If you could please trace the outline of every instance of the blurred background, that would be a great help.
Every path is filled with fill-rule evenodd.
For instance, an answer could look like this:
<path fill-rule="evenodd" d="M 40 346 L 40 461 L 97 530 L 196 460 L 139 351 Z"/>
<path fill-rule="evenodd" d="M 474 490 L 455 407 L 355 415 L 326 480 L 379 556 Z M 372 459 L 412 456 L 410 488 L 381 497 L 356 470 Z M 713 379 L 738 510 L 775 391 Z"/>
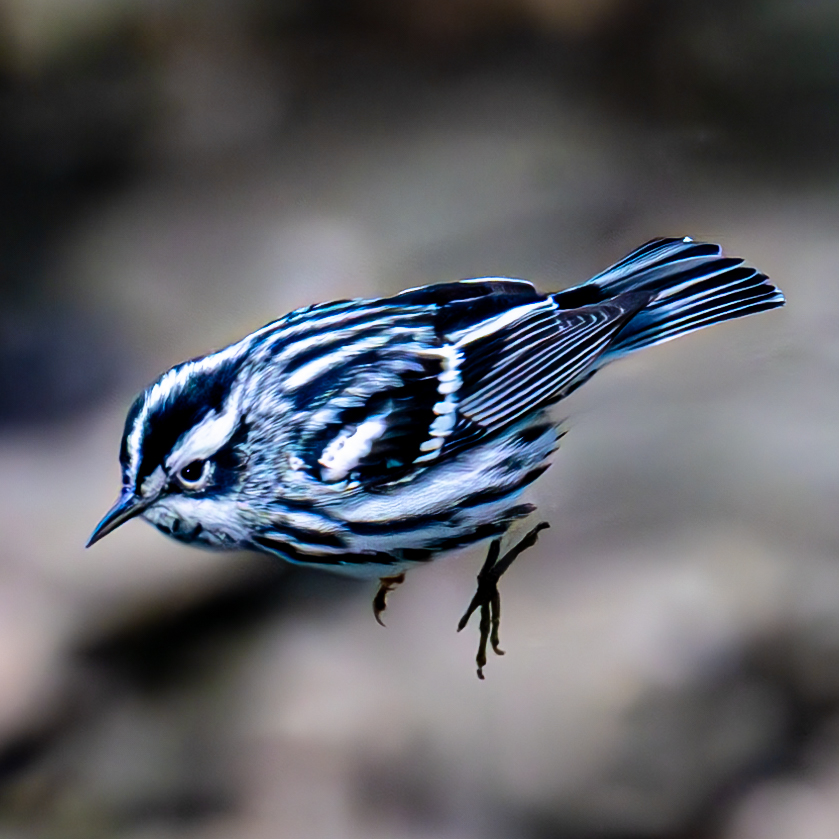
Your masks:
<path fill-rule="evenodd" d="M 839 283 L 839 5 L 829 0 L 401 0 L 0 0 L 0 837 L 109 837 L 391 837 L 619 839 L 835 839 L 839 834 Z M 532 495 L 552 527 L 503 579 L 505 657 L 490 660 L 485 683 L 475 678 L 476 625 L 455 634 L 483 556 L 475 549 L 415 571 L 390 600 L 385 631 L 371 615 L 372 585 L 286 568 L 264 556 L 211 554 L 179 545 L 135 521 L 87 552 L 82 545 L 119 490 L 118 447 L 125 413 L 135 393 L 175 362 L 218 348 L 294 307 L 334 297 L 388 294 L 408 286 L 482 275 L 525 276 L 550 291 L 579 282 L 650 238 L 685 234 L 718 242 L 767 271 L 788 295 L 787 308 L 704 331 L 612 366 L 561 406 L 571 432 Z"/>

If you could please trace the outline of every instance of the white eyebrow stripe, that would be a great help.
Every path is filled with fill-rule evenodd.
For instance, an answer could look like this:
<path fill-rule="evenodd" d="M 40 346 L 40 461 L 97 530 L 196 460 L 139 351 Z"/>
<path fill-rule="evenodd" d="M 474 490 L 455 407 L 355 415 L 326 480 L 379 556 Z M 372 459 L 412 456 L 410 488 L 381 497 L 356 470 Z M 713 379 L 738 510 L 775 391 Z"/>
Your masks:
<path fill-rule="evenodd" d="M 168 399 L 172 393 L 183 388 L 188 381 L 197 373 L 207 372 L 218 368 L 249 349 L 253 339 L 265 331 L 266 327 L 234 344 L 202 358 L 185 363 L 164 373 L 146 392 L 142 408 L 135 420 L 127 440 L 127 446 L 129 453 L 129 466 L 128 473 L 132 481 L 136 480 L 140 459 L 140 448 L 146 421 L 151 413 L 160 405 Z"/>
<path fill-rule="evenodd" d="M 239 404 L 239 390 L 234 390 L 230 395 L 221 413 L 214 410 L 207 414 L 200 422 L 187 432 L 183 436 L 167 458 L 166 465 L 170 472 L 176 471 L 195 460 L 206 460 L 220 450 L 230 439 L 236 430 L 240 419 Z"/>

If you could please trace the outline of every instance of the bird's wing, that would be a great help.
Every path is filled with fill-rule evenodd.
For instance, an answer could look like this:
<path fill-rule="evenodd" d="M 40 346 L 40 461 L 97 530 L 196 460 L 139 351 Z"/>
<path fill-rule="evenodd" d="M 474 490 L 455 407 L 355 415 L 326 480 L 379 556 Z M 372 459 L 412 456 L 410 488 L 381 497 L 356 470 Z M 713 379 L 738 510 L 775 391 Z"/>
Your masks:
<path fill-rule="evenodd" d="M 280 388 L 284 397 L 290 400 L 296 434 L 296 455 L 312 475 L 325 482 L 358 481 L 366 484 L 398 480 L 431 452 L 435 458 L 457 419 L 453 412 L 443 415 L 434 411 L 455 405 L 444 396 L 452 390 L 453 363 L 457 354 L 444 334 L 454 329 L 486 321 L 523 303 L 546 299 L 524 280 L 490 279 L 443 284 L 408 290 L 387 300 L 357 301 L 340 322 L 324 330 L 312 319 L 309 330 L 295 335 L 293 340 L 277 347 L 277 360 L 283 371 Z"/>
<path fill-rule="evenodd" d="M 599 304 L 563 311 L 550 298 L 540 294 L 528 283 L 511 280 L 479 280 L 416 289 L 389 299 L 400 319 L 397 327 L 377 322 L 376 328 L 346 335 L 329 354 L 333 363 L 321 365 L 318 356 L 316 377 L 307 374 L 305 387 L 297 387 L 299 426 L 297 453 L 310 473 L 324 483 L 348 481 L 370 486 L 404 479 L 420 467 L 463 450 L 481 438 L 496 432 L 560 397 L 594 363 L 620 329 L 649 300 L 646 294 L 629 293 Z M 304 377 L 294 372 L 291 383 Z"/>
<path fill-rule="evenodd" d="M 595 362 L 622 328 L 649 301 L 647 294 L 627 293 L 608 301 L 575 309 L 562 310 L 550 299 L 520 306 L 494 318 L 451 333 L 449 337 L 457 353 L 460 384 L 457 402 L 458 424 L 446 448 L 451 451 L 475 436 L 493 433 L 562 396 Z"/>

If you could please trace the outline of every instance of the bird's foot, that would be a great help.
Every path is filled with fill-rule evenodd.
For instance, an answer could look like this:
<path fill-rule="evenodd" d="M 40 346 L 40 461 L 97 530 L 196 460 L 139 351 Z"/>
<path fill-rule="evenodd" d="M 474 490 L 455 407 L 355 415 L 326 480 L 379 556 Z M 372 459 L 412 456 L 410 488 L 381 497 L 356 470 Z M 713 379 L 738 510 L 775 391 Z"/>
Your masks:
<path fill-rule="evenodd" d="M 373 610 L 376 621 L 382 626 L 385 626 L 381 616 L 386 609 L 386 605 L 387 595 L 405 580 L 405 572 L 394 575 L 381 577 L 379 587 L 373 601 Z"/>
<path fill-rule="evenodd" d="M 478 679 L 484 679 L 483 668 L 487 662 L 486 650 L 488 641 L 497 655 L 503 655 L 504 651 L 500 647 L 499 635 L 500 619 L 500 595 L 498 589 L 498 581 L 518 556 L 537 542 L 540 531 L 551 526 L 546 522 L 541 522 L 528 533 L 502 556 L 500 557 L 501 539 L 495 539 L 491 544 L 485 561 L 477 577 L 477 589 L 468 608 L 458 624 L 458 633 L 464 628 L 475 611 L 480 607 L 480 637 L 478 651 L 476 658 Z"/>

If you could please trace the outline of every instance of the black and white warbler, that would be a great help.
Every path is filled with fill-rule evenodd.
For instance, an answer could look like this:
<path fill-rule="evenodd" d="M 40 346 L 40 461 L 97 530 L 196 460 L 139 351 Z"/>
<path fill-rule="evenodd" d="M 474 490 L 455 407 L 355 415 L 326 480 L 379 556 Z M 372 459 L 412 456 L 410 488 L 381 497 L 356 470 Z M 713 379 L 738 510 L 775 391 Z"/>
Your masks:
<path fill-rule="evenodd" d="M 482 613 L 477 673 L 481 676 L 488 639 L 498 653 L 499 579 L 516 555 L 535 542 L 542 523 L 502 558 L 499 537 L 534 508 L 519 496 L 545 469 L 561 435 L 546 411 L 612 360 L 711 324 L 781 306 L 785 299 L 764 274 L 722 254 L 720 246 L 683 239 L 652 240 L 586 283 L 555 294 L 541 294 L 526 280 L 483 278 L 411 289 L 390 298 L 337 301 L 296 310 L 226 348 L 172 367 L 136 399 L 128 414 L 121 445 L 122 493 L 90 537 L 89 546 L 137 514 L 180 541 L 222 549 L 249 549 L 273 554 L 292 562 L 382 579 L 373 607 L 379 620 L 388 591 L 401 581 L 408 567 L 481 540 L 493 539 L 474 598 L 459 628 L 478 607 Z"/>

